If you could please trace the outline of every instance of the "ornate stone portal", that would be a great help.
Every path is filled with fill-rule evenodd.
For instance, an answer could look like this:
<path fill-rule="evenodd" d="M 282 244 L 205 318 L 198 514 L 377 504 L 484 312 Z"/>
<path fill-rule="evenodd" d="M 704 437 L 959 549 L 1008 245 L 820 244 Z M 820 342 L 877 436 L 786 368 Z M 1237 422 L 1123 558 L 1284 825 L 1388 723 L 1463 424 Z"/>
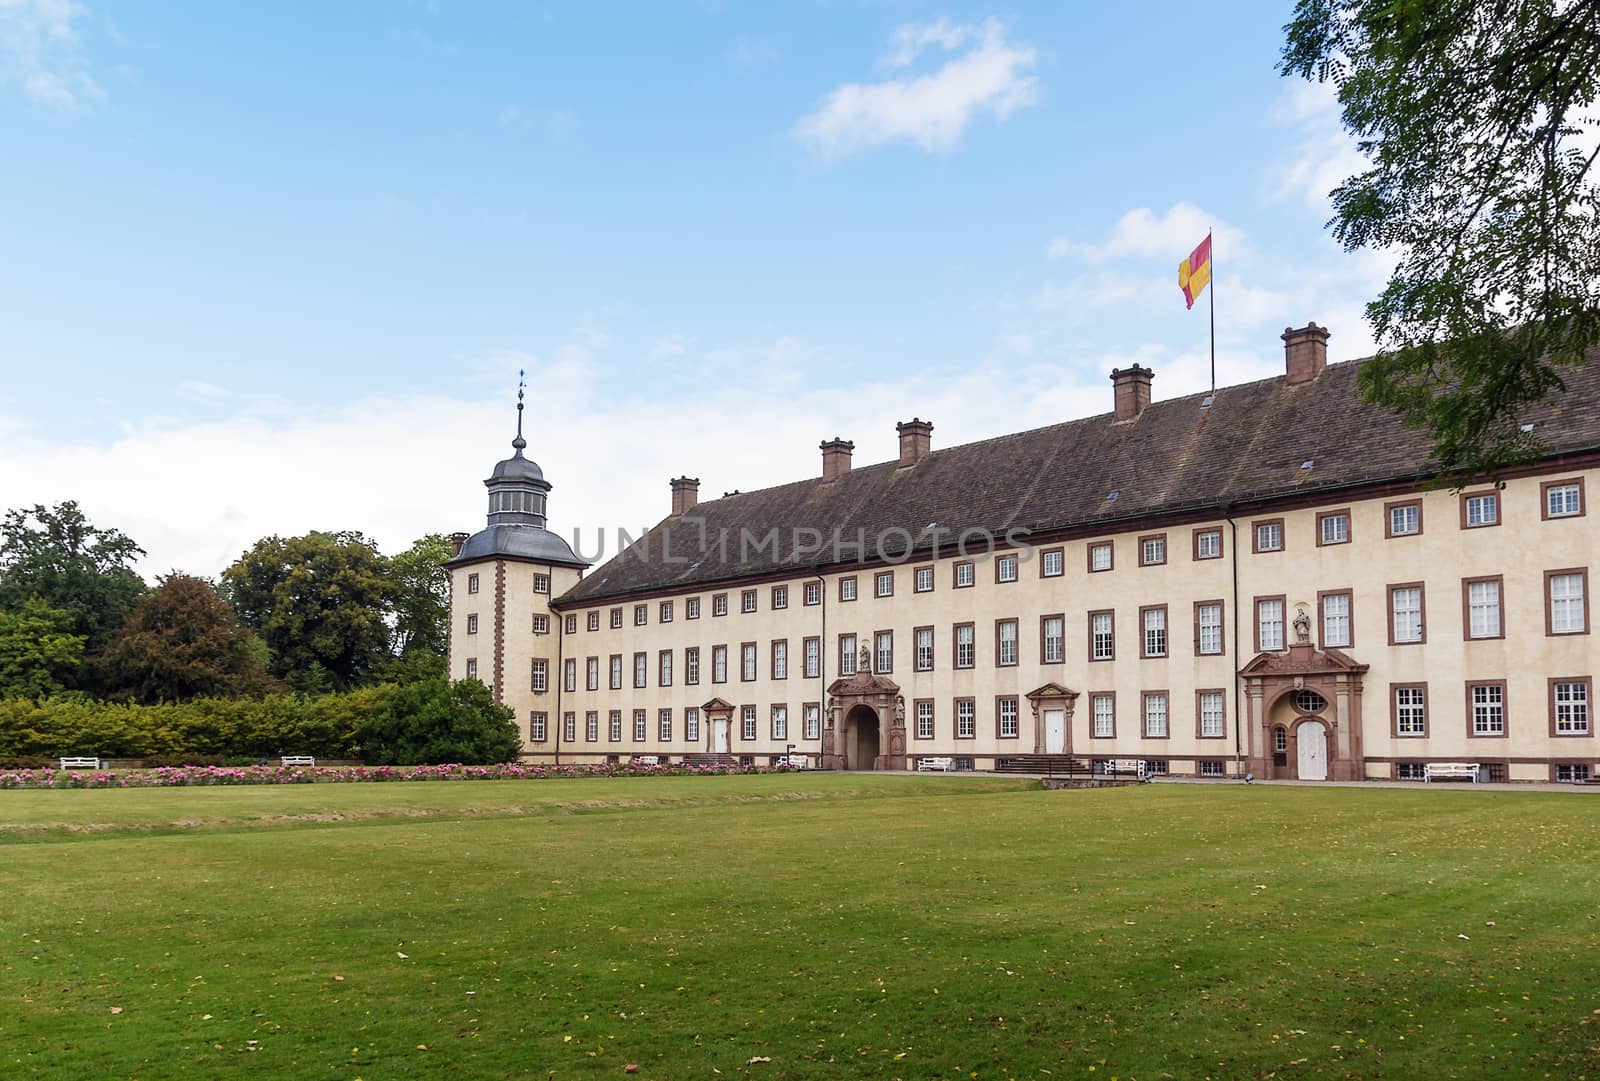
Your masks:
<path fill-rule="evenodd" d="M 1326 778 L 1330 780 L 1364 780 L 1365 765 L 1362 744 L 1362 680 L 1369 668 L 1335 648 L 1317 649 L 1309 640 L 1309 629 L 1295 619 L 1296 642 L 1285 652 L 1260 653 L 1241 669 L 1246 711 L 1244 727 L 1247 770 L 1264 779 L 1299 779 L 1301 731 L 1309 725 L 1323 729 L 1309 735 L 1326 743 Z"/>
<path fill-rule="evenodd" d="M 828 687 L 828 700 L 822 746 L 822 766 L 829 769 L 866 768 L 864 763 L 848 761 L 848 748 L 856 745 L 860 733 L 851 731 L 853 726 L 867 724 L 867 712 L 876 720 L 878 749 L 870 768 L 877 770 L 902 770 L 906 768 L 906 706 L 898 684 L 863 668 L 856 675 L 837 680 Z M 870 652 L 863 648 L 863 659 L 870 663 Z"/>
<path fill-rule="evenodd" d="M 1075 702 L 1080 693 L 1053 682 L 1045 684 L 1026 695 L 1032 709 L 1034 724 L 1034 754 L 1052 753 L 1071 754 L 1073 750 L 1072 739 L 1072 726 L 1075 709 Z M 1052 752 L 1048 746 L 1048 736 L 1046 728 L 1046 712 L 1058 709 L 1063 712 L 1063 745 L 1059 751 Z"/>

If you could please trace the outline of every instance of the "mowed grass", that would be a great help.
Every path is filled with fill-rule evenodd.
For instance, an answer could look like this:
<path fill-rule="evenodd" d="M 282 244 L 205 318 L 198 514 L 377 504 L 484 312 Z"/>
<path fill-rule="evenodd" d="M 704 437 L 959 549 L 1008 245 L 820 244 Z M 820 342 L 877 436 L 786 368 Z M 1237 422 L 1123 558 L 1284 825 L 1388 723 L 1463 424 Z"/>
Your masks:
<path fill-rule="evenodd" d="M 532 1078 L 637 1077 L 1163 1078 L 1600 1076 L 1600 800 L 1589 794 L 1171 785 L 1051 793 L 999 778 L 785 776 L 0 793 L 0 1077 Z"/>

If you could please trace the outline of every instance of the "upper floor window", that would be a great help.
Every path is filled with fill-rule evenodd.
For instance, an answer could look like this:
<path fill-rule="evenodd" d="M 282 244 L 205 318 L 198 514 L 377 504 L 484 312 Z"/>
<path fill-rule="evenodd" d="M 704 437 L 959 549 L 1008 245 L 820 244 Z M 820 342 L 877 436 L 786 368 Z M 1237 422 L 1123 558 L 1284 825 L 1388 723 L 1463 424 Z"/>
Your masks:
<path fill-rule="evenodd" d="M 468 658 L 466 662 L 466 679 L 476 679 L 478 672 L 477 662 L 476 658 Z"/>
<path fill-rule="evenodd" d="M 1088 571 L 1093 572 L 1108 571 L 1113 569 L 1113 543 L 1108 541 L 1091 544 L 1088 548 Z"/>
<path fill-rule="evenodd" d="M 1386 535 L 1390 538 L 1415 535 L 1422 533 L 1422 506 L 1420 501 L 1411 500 L 1402 502 L 1386 504 Z"/>
<path fill-rule="evenodd" d="M 550 590 L 550 579 L 548 575 L 540 574 L 533 575 L 533 592 L 537 594 L 548 594 Z"/>
<path fill-rule="evenodd" d="M 1584 482 L 1580 479 L 1576 479 L 1547 482 L 1541 485 L 1543 517 L 1547 519 L 1582 516 L 1585 512 L 1584 503 Z"/>
<path fill-rule="evenodd" d="M 685 607 L 685 613 L 686 619 L 692 620 L 699 619 L 701 615 L 701 602 L 699 597 L 691 597 L 686 600 Z"/>
<path fill-rule="evenodd" d="M 997 621 L 997 653 L 996 664 L 1000 666 L 1016 666 L 1019 662 L 1018 635 L 1018 622 L 1014 619 Z"/>
<path fill-rule="evenodd" d="M 1253 529 L 1254 539 L 1254 550 L 1258 553 L 1275 552 L 1284 550 L 1284 524 L 1282 518 L 1268 521 L 1254 523 Z"/>
<path fill-rule="evenodd" d="M 1064 550 L 1060 548 L 1052 548 L 1041 552 L 1041 577 L 1061 577 L 1064 573 Z"/>
<path fill-rule="evenodd" d="M 1350 541 L 1350 515 L 1348 509 L 1330 512 L 1319 513 L 1317 517 L 1318 543 L 1323 546 L 1342 544 Z"/>
<path fill-rule="evenodd" d="M 934 568 L 930 566 L 917 567 L 914 573 L 914 591 L 918 593 L 931 592 L 934 588 Z"/>
<path fill-rule="evenodd" d="M 600 624 L 600 616 L 599 611 L 595 610 L 587 613 L 587 617 L 586 622 L 587 630 L 591 632 L 599 630 Z"/>
<path fill-rule="evenodd" d="M 586 690 L 593 691 L 599 689 L 599 657 L 589 657 L 586 661 Z"/>
<path fill-rule="evenodd" d="M 1199 733 L 1200 738 L 1221 738 L 1225 737 L 1224 693 L 1220 691 L 1201 691 L 1198 695 Z"/>
<path fill-rule="evenodd" d="M 568 614 L 564 620 L 564 632 L 567 634 L 576 634 L 578 625 L 576 614 Z"/>
<path fill-rule="evenodd" d="M 1391 644 L 1415 644 L 1425 641 L 1425 630 L 1422 586 L 1418 584 L 1389 587 Z"/>
<path fill-rule="evenodd" d="M 663 623 L 668 623 L 673 621 L 674 617 L 674 605 L 672 601 L 667 600 L 659 602 L 658 609 L 658 622 Z"/>
<path fill-rule="evenodd" d="M 894 577 L 893 572 L 880 572 L 875 575 L 875 593 L 877 597 L 888 597 L 894 594 Z"/>
<path fill-rule="evenodd" d="M 714 645 L 712 649 L 712 675 L 713 683 L 725 683 L 727 679 L 727 645 Z"/>
<path fill-rule="evenodd" d="M 964 623 L 955 625 L 953 634 L 954 650 L 954 668 L 965 669 L 973 668 L 975 664 L 975 637 L 974 624 Z"/>
<path fill-rule="evenodd" d="M 1400 685 L 1393 688 L 1393 702 L 1395 733 L 1397 737 L 1426 737 L 1426 688 L 1421 685 Z"/>
<path fill-rule="evenodd" d="M 634 605 L 633 621 L 635 626 L 643 626 L 647 625 L 648 619 L 648 605 L 644 604 Z"/>
<path fill-rule="evenodd" d="M 771 679 L 778 680 L 787 679 L 787 639 L 778 639 L 771 642 Z"/>
<path fill-rule="evenodd" d="M 880 631 L 875 634 L 875 644 L 876 672 L 882 674 L 892 673 L 893 669 L 893 631 Z"/>
<path fill-rule="evenodd" d="M 1220 655 L 1224 653 L 1223 622 L 1223 606 L 1221 602 L 1204 602 L 1197 605 L 1196 612 L 1197 644 L 1197 652 L 1202 655 Z"/>
<path fill-rule="evenodd" d="M 1546 573 L 1547 613 L 1547 633 L 1554 635 L 1565 634 L 1580 634 L 1587 633 L 1586 570 L 1566 570 Z"/>
<path fill-rule="evenodd" d="M 934 709 L 934 703 L 930 700 L 921 700 L 916 703 L 916 738 L 920 740 L 930 740 L 935 738 Z"/>
<path fill-rule="evenodd" d="M 1144 695 L 1144 734 L 1146 738 L 1165 738 L 1169 735 L 1168 722 L 1168 696 L 1162 692 L 1149 692 Z"/>
<path fill-rule="evenodd" d="M 1263 598 L 1256 601 L 1256 630 L 1258 651 L 1279 651 L 1284 649 L 1284 600 L 1280 598 Z"/>
<path fill-rule="evenodd" d="M 746 614 L 757 612 L 757 591 L 752 589 L 742 591 L 741 596 L 741 611 Z"/>
<path fill-rule="evenodd" d="M 1091 699 L 1092 731 L 1093 738 L 1113 738 L 1115 734 L 1115 699 L 1113 693 L 1095 694 Z"/>
<path fill-rule="evenodd" d="M 1498 683 L 1473 683 L 1468 685 L 1468 695 L 1471 713 L 1471 736 L 1504 736 L 1506 731 L 1505 700 L 1505 685 Z"/>
<path fill-rule="evenodd" d="M 476 573 L 468 574 L 467 583 L 467 590 L 469 594 L 475 594 L 479 592 L 480 588 L 480 576 Z"/>
<path fill-rule="evenodd" d="M 684 661 L 685 683 L 696 686 L 700 681 L 700 652 L 699 647 L 686 647 Z"/>
<path fill-rule="evenodd" d="M 839 636 L 839 671 L 842 678 L 856 675 L 858 662 L 856 638 L 852 633 Z"/>
<path fill-rule="evenodd" d="M 1194 559 L 1198 560 L 1222 558 L 1222 530 L 1209 528 L 1195 530 L 1193 536 Z"/>
<path fill-rule="evenodd" d="M 839 601 L 844 602 L 854 601 L 857 596 L 857 580 L 853 575 L 839 579 Z"/>
<path fill-rule="evenodd" d="M 821 603 L 822 585 L 819 581 L 807 581 L 804 586 L 803 603 L 807 606 L 814 606 Z"/>
<path fill-rule="evenodd" d="M 611 609 L 609 615 L 610 625 L 612 629 L 620 629 L 623 625 L 623 610 L 619 607 Z"/>
<path fill-rule="evenodd" d="M 1499 491 L 1491 491 L 1479 493 L 1464 493 L 1461 497 L 1461 528 L 1472 528 L 1499 525 Z"/>
<path fill-rule="evenodd" d="M 545 635 L 549 633 L 549 616 L 541 614 L 537 614 L 532 617 L 532 632 L 536 635 Z"/>
<path fill-rule="evenodd" d="M 467 634 L 478 634 L 479 624 L 479 618 L 476 613 L 468 614 L 467 623 Z"/>
<path fill-rule="evenodd" d="M 1058 614 L 1041 617 L 1041 661 L 1048 664 L 1061 663 L 1065 660 L 1064 641 L 1064 616 Z"/>
<path fill-rule="evenodd" d="M 955 588 L 964 588 L 973 586 L 975 582 L 975 573 L 974 564 L 970 561 L 960 561 L 954 564 L 953 575 Z"/>
<path fill-rule="evenodd" d="M 1166 539 L 1165 534 L 1159 534 L 1139 538 L 1139 562 L 1141 566 L 1161 565 L 1166 563 Z"/>
<path fill-rule="evenodd" d="M 1018 557 L 1012 553 L 996 557 L 996 581 L 1002 583 L 1013 582 L 1018 579 Z"/>
<path fill-rule="evenodd" d="M 609 659 L 609 688 L 613 690 L 620 690 L 623 686 L 623 659 L 621 654 L 613 654 Z"/>
<path fill-rule="evenodd" d="M 1467 615 L 1467 637 L 1473 639 L 1502 638 L 1501 583 L 1499 578 L 1467 580 L 1465 584 Z"/>
<path fill-rule="evenodd" d="M 1112 612 L 1092 612 L 1089 618 L 1091 645 L 1090 659 L 1094 661 L 1113 660 L 1115 655 L 1114 644 L 1114 616 Z"/>
<path fill-rule="evenodd" d="M 975 702 L 969 698 L 956 700 L 956 737 L 963 739 L 975 738 Z"/>
<path fill-rule="evenodd" d="M 741 681 L 756 681 L 758 673 L 757 647 L 755 643 L 744 643 L 741 648 Z"/>
<path fill-rule="evenodd" d="M 1351 602 L 1353 595 L 1349 592 L 1325 593 L 1321 598 L 1322 628 L 1321 645 L 1325 648 L 1349 648 L 1352 644 Z"/>
<path fill-rule="evenodd" d="M 1556 736 L 1586 736 L 1590 734 L 1589 706 L 1591 679 L 1562 679 L 1551 682 L 1552 727 Z"/>
<path fill-rule="evenodd" d="M 778 585 L 772 587 L 770 601 L 772 609 L 776 610 L 787 609 L 788 593 L 786 585 Z"/>
<path fill-rule="evenodd" d="M 934 670 L 934 633 L 932 627 L 920 627 L 915 630 L 915 667 L 918 672 Z"/>
<path fill-rule="evenodd" d="M 804 640 L 804 669 L 806 678 L 820 678 L 820 660 L 821 642 L 819 638 L 809 637 Z"/>
<path fill-rule="evenodd" d="M 648 669 L 648 662 L 647 653 L 637 651 L 634 655 L 634 672 L 633 687 L 640 689 L 647 687 Z"/>
<path fill-rule="evenodd" d="M 1009 739 L 1019 737 L 1019 719 L 1018 698 L 1011 696 L 1006 696 L 997 700 L 997 738 Z"/>
<path fill-rule="evenodd" d="M 658 656 L 658 686 L 663 687 L 670 687 L 673 682 L 673 654 L 671 650 L 661 650 Z"/>
<path fill-rule="evenodd" d="M 1143 627 L 1143 656 L 1149 658 L 1165 657 L 1167 653 L 1167 610 L 1165 606 L 1143 608 L 1141 612 Z"/>
<path fill-rule="evenodd" d="M 728 612 L 728 603 L 726 593 L 713 595 L 713 617 L 726 616 Z"/>

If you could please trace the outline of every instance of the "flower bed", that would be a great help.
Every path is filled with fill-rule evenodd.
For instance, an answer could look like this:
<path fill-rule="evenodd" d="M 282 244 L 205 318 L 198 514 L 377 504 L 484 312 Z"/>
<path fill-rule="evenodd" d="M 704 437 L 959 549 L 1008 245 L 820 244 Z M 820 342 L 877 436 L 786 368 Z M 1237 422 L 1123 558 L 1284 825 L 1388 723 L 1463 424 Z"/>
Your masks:
<path fill-rule="evenodd" d="M 447 764 L 403 767 L 383 766 L 308 767 L 257 765 L 240 767 L 192 766 L 118 770 L 62 770 L 51 767 L 0 771 L 0 789 L 37 788 L 112 788 L 420 781 L 531 780 L 595 777 L 696 776 L 785 773 L 794 771 L 788 766 L 662 765 L 657 766 L 608 764 L 556 765 L 506 763 L 482 766 Z"/>

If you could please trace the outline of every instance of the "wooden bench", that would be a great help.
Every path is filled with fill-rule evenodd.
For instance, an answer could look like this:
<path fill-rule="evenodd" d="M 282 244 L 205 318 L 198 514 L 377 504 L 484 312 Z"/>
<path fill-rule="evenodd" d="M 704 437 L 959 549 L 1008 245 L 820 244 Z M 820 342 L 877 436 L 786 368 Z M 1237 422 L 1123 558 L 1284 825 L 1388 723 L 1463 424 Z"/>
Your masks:
<path fill-rule="evenodd" d="M 1107 776 L 1126 775 L 1132 775 L 1141 781 L 1146 779 L 1146 769 L 1144 759 L 1105 759 L 1100 765 L 1099 772 Z"/>
<path fill-rule="evenodd" d="M 73 769 L 89 769 L 98 770 L 102 768 L 101 760 L 97 757 L 81 756 L 69 756 L 59 758 L 60 769 L 64 770 Z"/>
<path fill-rule="evenodd" d="M 656 755 L 633 755 L 630 759 L 630 765 L 639 766 L 660 766 L 660 758 Z"/>
<path fill-rule="evenodd" d="M 1426 763 L 1424 767 L 1424 784 L 1438 778 L 1469 778 L 1474 784 L 1480 781 L 1480 767 L 1477 763 L 1454 762 Z"/>
<path fill-rule="evenodd" d="M 282 756 L 280 760 L 282 766 L 286 767 L 293 766 L 297 766 L 314 767 L 316 763 L 314 756 Z"/>
<path fill-rule="evenodd" d="M 953 757 L 943 756 L 926 756 L 918 759 L 917 771 L 938 771 L 949 772 L 955 768 Z"/>
<path fill-rule="evenodd" d="M 778 758 L 777 765 L 794 769 L 805 770 L 810 768 L 810 759 L 808 755 L 800 754 L 794 754 Z"/>

